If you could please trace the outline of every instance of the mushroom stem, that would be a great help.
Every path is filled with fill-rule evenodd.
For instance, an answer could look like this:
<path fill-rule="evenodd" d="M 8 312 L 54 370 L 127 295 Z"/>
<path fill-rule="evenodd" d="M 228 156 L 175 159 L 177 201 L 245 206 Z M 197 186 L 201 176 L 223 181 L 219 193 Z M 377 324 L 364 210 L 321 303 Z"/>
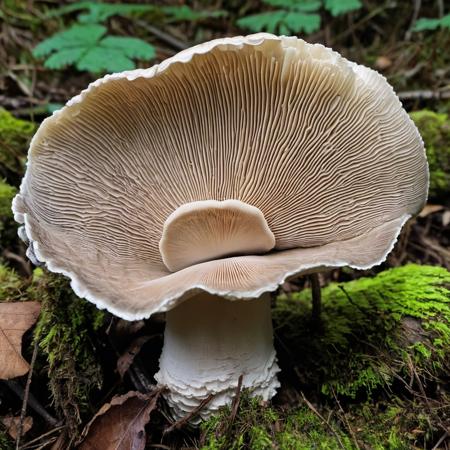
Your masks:
<path fill-rule="evenodd" d="M 276 374 L 279 370 L 274 349 L 270 305 L 270 294 L 265 294 L 257 299 L 231 301 L 218 296 L 202 293 L 167 312 L 164 345 L 160 360 L 160 371 L 154 376 L 159 384 L 167 386 L 166 399 L 170 406 L 175 419 L 181 418 L 199 405 L 202 400 L 213 394 L 213 398 L 200 413 L 201 418 L 206 418 L 223 406 L 232 402 L 240 376 L 243 376 L 242 387 L 250 389 L 253 395 L 267 400 L 274 396 L 279 385 Z"/>

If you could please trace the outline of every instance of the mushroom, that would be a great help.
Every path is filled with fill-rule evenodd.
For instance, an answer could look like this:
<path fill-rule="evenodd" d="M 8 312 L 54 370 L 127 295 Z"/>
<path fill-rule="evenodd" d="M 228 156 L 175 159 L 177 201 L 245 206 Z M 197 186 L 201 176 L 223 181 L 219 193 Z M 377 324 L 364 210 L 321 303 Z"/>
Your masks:
<path fill-rule="evenodd" d="M 202 413 L 203 418 L 231 400 L 241 374 L 243 386 L 267 401 L 276 393 L 278 368 L 273 344 L 269 293 L 289 278 L 343 265 L 364 270 L 384 261 L 405 222 L 420 211 L 426 200 L 428 173 L 423 141 L 385 78 L 371 69 L 352 63 L 328 48 L 292 37 L 257 34 L 248 36 L 218 39 L 190 48 L 153 67 L 108 75 L 98 80 L 43 122 L 30 145 L 27 171 L 13 204 L 16 220 L 24 225 L 34 256 L 52 271 L 67 275 L 76 294 L 124 319 L 135 320 L 166 310 L 165 340 L 156 381 L 168 387 L 167 399 L 176 418 L 185 415 L 213 393 L 213 398 Z"/>

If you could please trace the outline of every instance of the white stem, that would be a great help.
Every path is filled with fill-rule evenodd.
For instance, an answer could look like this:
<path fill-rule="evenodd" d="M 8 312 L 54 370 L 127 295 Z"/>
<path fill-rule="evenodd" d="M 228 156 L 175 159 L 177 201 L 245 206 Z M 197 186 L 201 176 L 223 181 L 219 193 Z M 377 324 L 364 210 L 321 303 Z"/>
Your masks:
<path fill-rule="evenodd" d="M 273 345 L 273 335 L 269 293 L 257 299 L 231 301 L 221 297 L 203 293 L 183 303 L 167 313 L 163 352 L 160 358 L 160 371 L 154 376 L 159 384 L 169 387 L 166 399 L 171 407 L 174 418 L 181 418 L 194 409 L 204 399 L 214 393 L 214 397 L 200 414 L 202 418 L 206 418 L 223 406 L 231 403 L 236 391 L 239 377 L 243 375 L 242 387 L 250 389 L 253 395 L 267 400 L 274 396 L 279 385 L 276 375 L 279 370 Z"/>

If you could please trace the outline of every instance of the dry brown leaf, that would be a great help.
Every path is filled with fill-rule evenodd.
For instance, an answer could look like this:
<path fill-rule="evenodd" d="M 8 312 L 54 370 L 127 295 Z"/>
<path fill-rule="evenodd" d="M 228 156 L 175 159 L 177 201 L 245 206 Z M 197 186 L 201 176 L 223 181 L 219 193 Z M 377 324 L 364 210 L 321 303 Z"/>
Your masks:
<path fill-rule="evenodd" d="M 138 354 L 142 347 L 152 336 L 142 336 L 135 339 L 130 345 L 124 353 L 118 358 L 117 365 L 117 370 L 121 378 L 122 378 L 129 368 L 133 362 L 136 355 Z"/>
<path fill-rule="evenodd" d="M 162 389 L 158 389 L 148 394 L 144 394 L 132 391 L 124 395 L 114 397 L 110 403 L 103 405 L 83 432 L 83 436 L 86 436 L 79 447 L 80 450 L 144 450 L 146 443 L 145 425 L 150 421 L 150 414 L 155 408 Z"/>
<path fill-rule="evenodd" d="M 6 428 L 6 430 L 11 437 L 15 440 L 17 436 L 20 423 L 20 416 L 16 417 L 10 416 L 5 416 L 0 419 L 3 424 Z M 26 433 L 32 428 L 33 424 L 33 418 L 27 415 L 24 419 L 22 427 L 22 437 Z"/>
<path fill-rule="evenodd" d="M 419 217 L 425 217 L 436 212 L 438 212 L 444 209 L 444 206 L 440 205 L 430 204 L 426 204 L 419 214 Z"/>
<path fill-rule="evenodd" d="M 384 70 L 388 68 L 392 65 L 392 60 L 389 58 L 385 56 L 378 56 L 375 62 L 375 67 L 380 70 Z"/>
<path fill-rule="evenodd" d="M 444 212 L 442 216 L 442 223 L 444 227 L 448 227 L 446 226 L 450 224 L 450 210 L 448 210 Z"/>
<path fill-rule="evenodd" d="M 39 316 L 40 306 L 39 302 L 15 302 L 13 303 L 0 303 L 0 379 L 11 379 L 26 374 L 29 369 L 29 364 L 25 361 L 21 355 L 21 343 L 23 334 L 33 325 Z"/>

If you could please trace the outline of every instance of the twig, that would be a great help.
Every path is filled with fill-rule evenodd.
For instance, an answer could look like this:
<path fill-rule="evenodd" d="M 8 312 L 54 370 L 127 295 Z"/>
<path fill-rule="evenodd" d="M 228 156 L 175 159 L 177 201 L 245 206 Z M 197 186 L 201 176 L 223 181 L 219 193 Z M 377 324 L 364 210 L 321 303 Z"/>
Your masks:
<path fill-rule="evenodd" d="M 450 436 L 448 431 L 446 431 L 441 437 L 436 444 L 432 449 L 433 450 L 437 450 L 441 444 L 445 441 L 446 438 Z"/>
<path fill-rule="evenodd" d="M 347 427 L 351 435 L 354 442 L 355 446 L 358 450 L 360 450 L 360 447 L 357 440 L 356 435 L 355 435 L 351 426 L 341 405 L 336 395 L 333 386 L 332 388 L 333 396 L 338 406 L 338 407 L 342 414 Z"/>
<path fill-rule="evenodd" d="M 187 423 L 191 419 L 197 415 L 210 401 L 214 398 L 215 394 L 210 394 L 209 396 L 202 400 L 198 406 L 193 410 L 179 420 L 175 422 L 170 426 L 164 430 L 163 435 L 167 434 L 175 430 L 180 428 Z"/>
<path fill-rule="evenodd" d="M 442 18 L 444 15 L 444 4 L 443 0 L 437 0 L 438 6 L 438 10 L 439 18 Z"/>
<path fill-rule="evenodd" d="M 417 90 L 415 91 L 406 91 L 398 93 L 398 97 L 402 100 L 422 100 L 433 99 L 437 100 L 444 99 L 450 99 L 450 91 L 443 91 L 421 90 Z"/>
<path fill-rule="evenodd" d="M 234 421 L 237 414 L 238 408 L 239 406 L 242 387 L 243 376 L 241 373 L 238 380 L 238 384 L 236 390 L 236 394 L 233 400 L 232 405 L 230 418 L 229 423 L 229 427 L 231 427 Z"/>
<path fill-rule="evenodd" d="M 305 396 L 303 392 L 301 390 L 301 393 L 302 397 L 306 404 L 313 413 L 317 415 L 322 422 L 326 424 L 330 430 L 335 436 L 341 448 L 345 449 L 345 447 L 342 442 L 338 434 L 334 429 L 329 422 L 324 419 L 324 418 L 317 410 L 308 400 Z"/>
<path fill-rule="evenodd" d="M 405 34 L 405 40 L 409 41 L 411 37 L 412 33 L 412 30 L 417 19 L 420 11 L 421 5 L 421 0 L 414 0 L 413 2 L 414 4 L 413 13 L 409 27 Z"/>
<path fill-rule="evenodd" d="M 32 393 L 29 393 L 28 399 L 28 403 L 30 407 L 46 421 L 49 425 L 54 426 L 58 425 L 58 420 L 48 413 L 42 405 L 37 400 Z M 5 380 L 4 383 L 19 397 L 23 400 L 24 398 L 24 390 L 22 386 L 18 382 L 11 380 Z"/>
<path fill-rule="evenodd" d="M 34 367 L 37 355 L 38 347 L 38 340 L 35 340 L 32 357 L 26 383 L 22 405 L 19 424 L 17 433 L 16 442 L 16 450 L 19 450 L 20 445 L 20 441 L 23 431 L 23 422 L 25 418 L 28 402 L 30 388 L 32 377 Z"/>
<path fill-rule="evenodd" d="M 30 447 L 47 437 L 55 433 L 60 431 L 66 427 L 63 425 L 61 425 L 31 440 L 24 444 L 21 448 L 21 450 L 25 450 Z"/>
<path fill-rule="evenodd" d="M 189 47 L 189 45 L 168 34 L 161 30 L 143 21 L 139 20 L 136 23 L 159 39 L 172 47 L 177 50 L 183 50 Z"/>

